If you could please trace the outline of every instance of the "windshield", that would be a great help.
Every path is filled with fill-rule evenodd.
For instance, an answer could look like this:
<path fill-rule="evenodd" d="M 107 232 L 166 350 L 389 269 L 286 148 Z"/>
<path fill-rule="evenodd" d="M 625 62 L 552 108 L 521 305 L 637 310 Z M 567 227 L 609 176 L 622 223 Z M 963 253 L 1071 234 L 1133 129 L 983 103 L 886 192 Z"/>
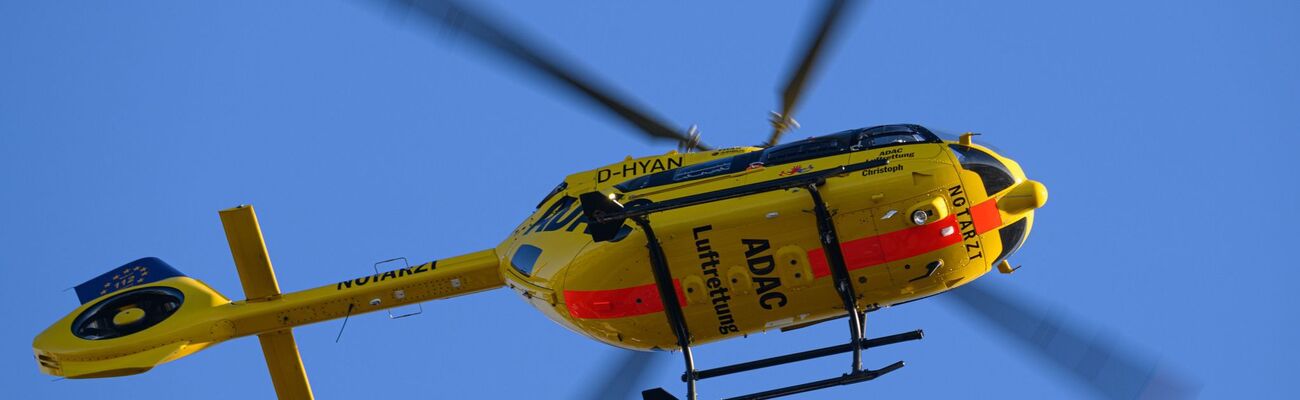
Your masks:
<path fill-rule="evenodd" d="M 981 179 L 987 195 L 992 195 L 1008 188 L 1014 184 L 1014 179 L 1007 167 L 995 158 L 987 153 L 973 147 L 953 144 L 949 146 L 956 155 L 962 168 L 977 173 Z"/>
<path fill-rule="evenodd" d="M 1027 220 L 1023 218 L 1015 222 L 1004 227 L 999 230 L 999 235 L 1002 245 L 1002 249 L 993 265 L 998 265 L 1010 255 L 1019 249 L 1024 240 L 1027 226 Z"/>

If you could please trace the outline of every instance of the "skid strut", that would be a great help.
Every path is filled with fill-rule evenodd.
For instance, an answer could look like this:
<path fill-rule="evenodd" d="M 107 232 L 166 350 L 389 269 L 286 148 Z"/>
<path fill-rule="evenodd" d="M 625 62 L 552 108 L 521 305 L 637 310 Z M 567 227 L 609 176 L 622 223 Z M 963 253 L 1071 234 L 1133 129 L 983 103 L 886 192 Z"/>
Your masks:
<path fill-rule="evenodd" d="M 924 334 L 919 330 L 873 339 L 864 339 L 865 314 L 858 311 L 858 300 L 847 269 L 832 214 L 824 202 L 819 188 L 828 178 L 888 164 L 882 159 L 838 167 L 812 173 L 657 202 L 643 202 L 624 206 L 598 192 L 583 193 L 580 197 L 593 239 L 600 241 L 611 240 L 626 220 L 631 219 L 645 233 L 654 280 L 669 324 L 683 353 L 686 368 L 681 378 L 687 385 L 687 399 L 696 400 L 696 380 L 710 378 L 848 352 L 852 352 L 852 362 L 849 372 L 837 377 L 779 388 L 731 398 L 727 400 L 752 400 L 773 398 L 836 386 L 868 381 L 905 366 L 902 360 L 876 370 L 863 369 L 861 353 L 864 349 L 902 342 L 921 339 Z M 841 299 L 850 324 L 850 343 L 843 344 L 699 371 L 695 369 L 690 345 L 691 337 L 672 279 L 666 256 L 649 220 L 649 214 L 771 191 L 796 188 L 807 190 L 813 203 L 819 239 L 832 275 L 834 288 Z M 669 399 L 674 398 L 661 388 L 643 391 L 644 399 Z"/>
<path fill-rule="evenodd" d="M 840 296 L 849 319 L 852 353 L 851 373 L 857 373 L 862 371 L 861 362 L 861 350 L 864 316 L 857 310 L 857 298 L 848 273 L 832 215 L 826 206 L 820 194 L 817 183 L 811 183 L 806 188 L 814 204 L 814 212 L 816 219 L 820 242 L 831 271 L 834 287 Z"/>
<path fill-rule="evenodd" d="M 687 399 L 696 400 L 696 382 L 693 358 L 690 347 L 690 335 L 676 292 L 666 258 L 660 243 L 655 235 L 647 216 L 638 216 L 632 219 L 645 233 L 653 273 L 658 293 L 664 306 L 666 316 L 683 354 L 686 372 L 684 373 L 687 385 Z"/>

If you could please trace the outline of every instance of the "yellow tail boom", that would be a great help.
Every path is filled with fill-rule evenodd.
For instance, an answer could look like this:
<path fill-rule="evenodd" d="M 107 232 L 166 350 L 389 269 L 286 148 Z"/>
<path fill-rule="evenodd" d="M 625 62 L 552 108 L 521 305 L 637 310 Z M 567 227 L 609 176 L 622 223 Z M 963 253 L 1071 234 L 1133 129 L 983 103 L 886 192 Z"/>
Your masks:
<path fill-rule="evenodd" d="M 219 342 L 243 336 L 258 335 L 278 397 L 285 399 L 311 398 L 311 390 L 292 333 L 293 327 L 426 301 L 448 298 L 503 286 L 497 253 L 491 249 L 342 281 L 298 292 L 280 293 L 254 211 L 250 205 L 221 211 L 220 214 L 245 294 L 246 300 L 231 301 L 200 281 L 181 275 L 143 284 L 126 284 L 83 304 L 36 337 L 32 346 L 42 373 L 70 378 L 93 378 L 135 374 L 198 351 Z M 151 296 L 171 299 L 169 314 L 161 318 L 140 317 L 159 310 L 154 306 L 132 305 L 131 300 Z M 88 321 L 99 324 L 95 329 L 126 332 L 107 339 L 73 332 Z"/>

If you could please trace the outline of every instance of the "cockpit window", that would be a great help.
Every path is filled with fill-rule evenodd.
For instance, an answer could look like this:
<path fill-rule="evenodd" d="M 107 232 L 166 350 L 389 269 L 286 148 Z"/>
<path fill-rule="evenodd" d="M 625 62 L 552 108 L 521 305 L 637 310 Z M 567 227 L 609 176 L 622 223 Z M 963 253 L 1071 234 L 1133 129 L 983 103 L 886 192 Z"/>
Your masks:
<path fill-rule="evenodd" d="M 868 137 L 868 147 L 874 148 L 900 144 L 919 143 L 924 141 L 919 134 L 903 133 L 891 133 Z"/>
<path fill-rule="evenodd" d="M 1011 254 L 1018 250 L 1023 243 L 1026 231 L 1027 223 L 1026 219 L 1023 218 L 1015 222 L 1004 227 L 999 230 L 999 235 L 1002 245 L 1002 250 L 995 260 L 993 265 L 998 265 Z"/>
<path fill-rule="evenodd" d="M 969 170 L 979 175 L 988 195 L 992 195 L 1010 187 L 1014 184 L 1014 179 L 1007 167 L 991 155 L 973 147 L 958 145 L 949 146 L 956 155 L 963 169 Z"/>
<path fill-rule="evenodd" d="M 936 137 L 918 126 L 906 125 L 886 125 L 862 130 L 856 140 L 855 148 L 875 148 L 906 144 L 930 142 L 937 141 Z"/>
<path fill-rule="evenodd" d="M 523 244 L 516 251 L 510 262 L 512 267 L 521 273 L 525 276 L 530 276 L 536 262 L 542 251 L 540 248 L 531 245 Z"/>
<path fill-rule="evenodd" d="M 730 174 L 743 171 L 757 163 L 767 166 L 786 164 L 871 148 L 917 143 L 941 143 L 940 138 L 920 125 L 896 124 L 849 130 L 780 145 L 760 151 L 751 152 L 642 176 L 619 183 L 614 186 L 624 193 L 647 188 Z"/>
<path fill-rule="evenodd" d="M 832 135 L 808 139 L 781 145 L 765 150 L 762 159 L 764 165 L 771 166 L 795 162 L 810 159 L 824 157 L 849 151 L 843 141 L 843 137 L 839 135 Z"/>
<path fill-rule="evenodd" d="M 567 187 L 567 182 L 562 182 L 554 188 L 549 194 L 545 196 L 543 200 L 536 205 L 535 209 L 539 208 L 555 196 L 560 193 L 564 191 Z"/>

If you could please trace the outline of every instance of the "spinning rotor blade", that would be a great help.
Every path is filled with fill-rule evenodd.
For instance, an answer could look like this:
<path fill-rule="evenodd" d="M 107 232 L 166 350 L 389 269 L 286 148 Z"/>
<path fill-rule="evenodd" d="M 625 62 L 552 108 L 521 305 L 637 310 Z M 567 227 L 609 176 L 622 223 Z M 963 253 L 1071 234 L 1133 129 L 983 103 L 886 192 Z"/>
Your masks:
<path fill-rule="evenodd" d="M 586 398 L 592 400 L 628 399 L 640 399 L 641 386 L 645 373 L 655 362 L 658 353 L 620 350 L 619 354 L 607 363 L 607 370 L 594 380 L 594 389 Z"/>
<path fill-rule="evenodd" d="M 794 122 L 792 114 L 801 96 L 807 80 L 817 67 L 821 51 L 833 40 L 836 28 L 841 15 L 845 13 L 849 0 L 832 0 L 826 7 L 819 27 L 807 43 L 802 60 L 798 66 L 789 77 L 782 93 L 782 111 L 773 117 L 772 123 L 774 129 L 768 140 L 764 143 L 764 147 L 771 146 L 777 144 L 782 134 L 789 129 Z"/>
<path fill-rule="evenodd" d="M 977 282 L 954 290 L 943 298 L 952 299 L 1014 339 L 1028 350 L 1065 372 L 1101 397 L 1112 399 L 1190 399 L 1196 396 L 1199 386 L 1162 368 L 1155 361 L 1122 351 L 1110 338 L 1099 335 L 1088 337 L 1064 324 L 1062 316 L 1024 306 L 1026 302 L 1016 301 Z"/>
<path fill-rule="evenodd" d="M 540 51 L 538 46 L 530 45 L 515 34 L 504 28 L 507 24 L 502 24 L 450 0 L 376 0 L 418 11 L 418 15 L 425 18 L 427 22 L 441 25 L 471 35 L 487 48 L 494 50 L 517 64 L 540 74 L 600 104 L 608 111 L 635 126 L 651 138 L 672 140 L 681 143 L 692 143 L 693 139 L 680 131 L 669 127 L 657 118 L 623 100 L 611 89 L 598 85 L 585 75 L 560 63 L 554 54 Z M 694 148 L 709 150 L 708 146 L 698 142 L 698 138 L 694 138 Z"/>

